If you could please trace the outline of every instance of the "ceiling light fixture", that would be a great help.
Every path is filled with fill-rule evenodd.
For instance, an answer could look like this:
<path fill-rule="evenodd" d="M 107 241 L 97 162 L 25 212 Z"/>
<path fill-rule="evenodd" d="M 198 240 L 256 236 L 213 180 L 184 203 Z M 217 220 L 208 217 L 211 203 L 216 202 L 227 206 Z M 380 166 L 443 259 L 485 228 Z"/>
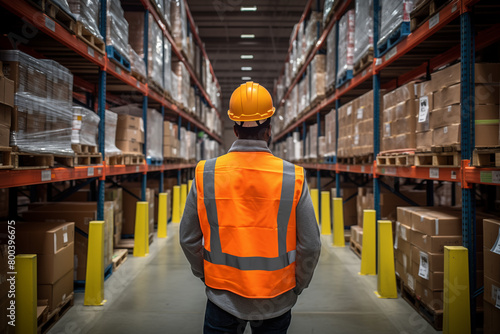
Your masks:
<path fill-rule="evenodd" d="M 251 79 L 252 78 L 248 76 L 245 76 L 241 77 L 241 80 L 244 81 L 250 81 Z"/>
<path fill-rule="evenodd" d="M 252 67 L 241 67 L 241 70 L 244 71 L 252 71 Z"/>
<path fill-rule="evenodd" d="M 243 39 L 248 39 L 255 38 L 255 35 L 253 34 L 241 34 L 240 38 L 241 37 Z"/>
<path fill-rule="evenodd" d="M 252 55 L 241 55 L 240 58 L 243 59 L 252 59 L 255 57 Z"/>
<path fill-rule="evenodd" d="M 257 11 L 257 6 L 247 7 L 242 7 L 244 6 L 240 7 L 240 11 L 244 11 L 242 12 L 249 11 Z"/>

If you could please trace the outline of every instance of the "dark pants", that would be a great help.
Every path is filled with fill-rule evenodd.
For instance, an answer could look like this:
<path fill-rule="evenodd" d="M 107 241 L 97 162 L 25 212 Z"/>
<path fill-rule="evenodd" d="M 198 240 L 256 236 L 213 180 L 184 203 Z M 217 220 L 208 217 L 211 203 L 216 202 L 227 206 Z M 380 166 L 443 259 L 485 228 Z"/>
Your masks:
<path fill-rule="evenodd" d="M 208 299 L 206 308 L 204 328 L 204 334 L 243 334 L 248 321 L 236 317 L 220 308 L 209 300 Z M 291 309 L 282 315 L 275 318 L 256 321 L 250 321 L 250 324 L 253 334 L 286 334 L 286 333 L 291 321 Z"/>

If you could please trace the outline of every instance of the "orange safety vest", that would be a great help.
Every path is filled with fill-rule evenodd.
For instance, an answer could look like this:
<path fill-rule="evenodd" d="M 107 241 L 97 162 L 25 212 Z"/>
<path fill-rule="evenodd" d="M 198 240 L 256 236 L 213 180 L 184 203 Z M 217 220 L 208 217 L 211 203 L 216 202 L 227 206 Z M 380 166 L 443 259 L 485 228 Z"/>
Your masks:
<path fill-rule="evenodd" d="M 196 168 L 196 181 L 198 214 L 204 239 L 204 264 L 205 284 L 210 287 L 229 291 L 247 298 L 273 298 L 295 287 L 296 225 L 296 208 L 301 195 L 304 181 L 304 172 L 302 168 L 278 158 L 267 152 L 231 152 L 218 158 L 200 162 Z"/>

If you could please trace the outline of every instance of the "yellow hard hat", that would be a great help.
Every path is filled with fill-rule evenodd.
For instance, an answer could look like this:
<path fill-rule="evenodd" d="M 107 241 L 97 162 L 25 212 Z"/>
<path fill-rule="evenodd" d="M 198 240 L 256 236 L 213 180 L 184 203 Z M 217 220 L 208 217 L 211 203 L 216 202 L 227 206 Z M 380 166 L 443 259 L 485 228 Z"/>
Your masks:
<path fill-rule="evenodd" d="M 273 107 L 272 98 L 269 92 L 262 86 L 251 81 L 241 85 L 232 93 L 229 104 L 228 116 L 231 120 L 239 122 L 257 121 L 269 118 L 274 114 L 275 108 Z"/>

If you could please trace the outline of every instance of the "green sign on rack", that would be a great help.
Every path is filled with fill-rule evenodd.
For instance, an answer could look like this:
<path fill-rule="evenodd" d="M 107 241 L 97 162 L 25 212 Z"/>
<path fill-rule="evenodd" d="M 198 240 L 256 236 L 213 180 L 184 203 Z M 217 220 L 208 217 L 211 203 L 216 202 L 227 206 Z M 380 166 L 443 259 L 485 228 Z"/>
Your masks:
<path fill-rule="evenodd" d="M 492 175 L 491 171 L 486 171 L 484 172 L 480 172 L 480 182 L 485 183 L 492 183 Z"/>

